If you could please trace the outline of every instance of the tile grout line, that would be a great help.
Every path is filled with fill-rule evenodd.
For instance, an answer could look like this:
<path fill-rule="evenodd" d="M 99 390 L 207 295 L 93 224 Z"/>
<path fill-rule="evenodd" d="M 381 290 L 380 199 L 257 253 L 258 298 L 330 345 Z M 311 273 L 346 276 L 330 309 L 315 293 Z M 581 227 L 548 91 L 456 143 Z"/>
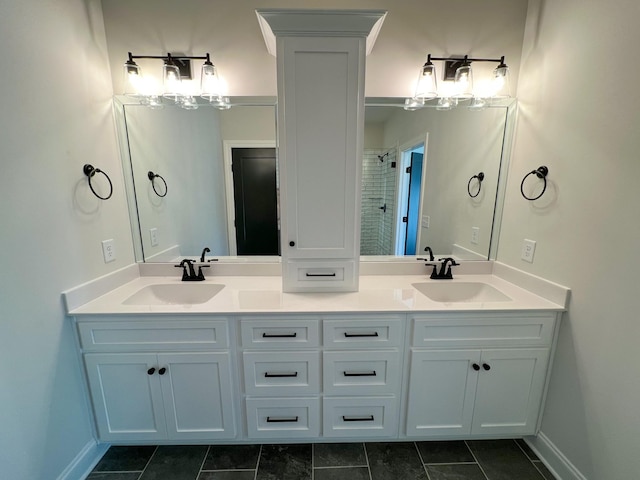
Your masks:
<path fill-rule="evenodd" d="M 263 446 L 261 443 L 258 455 L 255 469 L 254 480 L 257 480 L 259 466 L 263 448 Z"/>
<path fill-rule="evenodd" d="M 366 446 L 366 443 L 363 442 L 362 445 L 364 450 L 366 462 L 367 462 L 367 467 L 369 474 L 369 480 L 373 480 L 371 470 L 369 458 Z"/>
<path fill-rule="evenodd" d="M 366 468 L 369 466 L 365 465 L 333 465 L 335 466 L 330 466 L 314 467 L 314 470 L 337 469 L 346 468 Z"/>
<path fill-rule="evenodd" d="M 156 445 L 154 450 L 145 466 L 142 471 L 138 477 L 138 480 L 140 480 L 146 471 L 146 470 L 151 462 L 157 451 L 159 447 L 160 446 Z"/>
<path fill-rule="evenodd" d="M 546 478 L 544 474 L 542 472 L 538 467 L 535 460 L 530 458 L 526 451 L 524 449 L 517 440 L 518 439 L 514 439 L 515 443 L 529 461 L 543 478 Z M 539 463 L 543 463 L 541 462 L 538 460 Z"/>
<path fill-rule="evenodd" d="M 420 461 L 426 474 L 427 480 L 431 480 L 428 470 L 420 451 L 418 447 L 417 442 L 414 441 L 413 443 L 417 453 Z"/>
<path fill-rule="evenodd" d="M 467 442 L 467 440 L 464 440 L 465 445 L 469 451 L 476 462 L 481 472 L 487 480 L 490 480 L 479 461 L 475 454 L 470 447 Z"/>
<path fill-rule="evenodd" d="M 198 473 L 195 479 L 195 480 L 199 480 L 201 474 L 205 463 L 211 448 L 211 445 L 208 446 L 203 459 L 200 466 Z"/>
<path fill-rule="evenodd" d="M 315 472 L 314 465 L 315 464 L 314 459 L 315 449 L 315 445 L 313 442 L 311 445 L 311 480 L 314 480 L 315 476 Z"/>

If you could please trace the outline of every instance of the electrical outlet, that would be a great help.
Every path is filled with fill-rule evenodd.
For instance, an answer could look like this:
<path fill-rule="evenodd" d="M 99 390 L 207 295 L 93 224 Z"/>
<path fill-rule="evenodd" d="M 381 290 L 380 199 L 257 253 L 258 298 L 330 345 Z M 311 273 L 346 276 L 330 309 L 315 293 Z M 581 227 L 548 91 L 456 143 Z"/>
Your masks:
<path fill-rule="evenodd" d="M 156 228 L 151 228 L 149 232 L 150 232 L 150 238 L 151 246 L 153 247 L 158 246 L 158 229 Z"/>
<path fill-rule="evenodd" d="M 479 242 L 479 237 L 480 231 L 479 227 L 472 227 L 471 232 L 471 240 L 470 240 L 472 244 L 478 244 Z"/>
<path fill-rule="evenodd" d="M 116 259 L 116 254 L 113 239 L 110 239 L 102 241 L 102 248 L 104 260 L 105 263 L 108 263 Z"/>
<path fill-rule="evenodd" d="M 422 227 L 425 228 L 429 228 L 430 224 L 430 216 L 423 215 L 422 218 Z"/>
<path fill-rule="evenodd" d="M 532 240 L 524 239 L 521 254 L 521 259 L 529 263 L 533 263 L 534 254 L 535 252 L 536 242 Z"/>

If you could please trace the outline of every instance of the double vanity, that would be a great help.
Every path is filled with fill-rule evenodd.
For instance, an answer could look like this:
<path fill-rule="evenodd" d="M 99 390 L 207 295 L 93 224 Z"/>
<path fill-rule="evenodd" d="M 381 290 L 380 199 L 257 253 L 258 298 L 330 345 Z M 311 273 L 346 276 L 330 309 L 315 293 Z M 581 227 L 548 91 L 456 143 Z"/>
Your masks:
<path fill-rule="evenodd" d="M 183 282 L 169 264 L 161 276 L 158 269 L 141 263 L 65 293 L 68 312 L 74 322 L 99 440 L 111 443 L 246 443 L 272 441 L 340 441 L 517 437 L 537 433 L 560 317 L 568 299 L 567 289 L 495 262 L 468 262 L 457 268 L 454 280 L 430 280 L 425 267 L 412 264 L 404 274 L 384 274 L 389 266 L 367 267 L 373 274 L 361 275 L 359 292 L 329 293 L 283 293 L 280 275 L 226 275 L 214 270 L 203 282 Z"/>

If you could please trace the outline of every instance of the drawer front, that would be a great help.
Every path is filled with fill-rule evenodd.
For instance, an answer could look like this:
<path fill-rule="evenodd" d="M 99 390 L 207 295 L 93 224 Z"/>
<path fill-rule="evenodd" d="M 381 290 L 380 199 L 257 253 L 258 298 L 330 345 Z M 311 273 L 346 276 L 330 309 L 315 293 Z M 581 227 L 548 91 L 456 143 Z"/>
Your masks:
<path fill-rule="evenodd" d="M 299 395 L 318 394 L 320 390 L 320 354 L 316 352 L 243 352 L 245 391 L 248 395 Z"/>
<path fill-rule="evenodd" d="M 317 347 L 319 343 L 319 318 L 296 318 L 289 320 L 278 317 L 268 318 L 262 317 L 258 319 L 249 319 L 245 318 L 241 320 L 241 339 L 243 347 L 266 349 L 276 349 Z"/>
<path fill-rule="evenodd" d="M 229 346 L 228 320 L 195 321 L 191 320 L 145 321 L 78 322 L 78 328 L 81 347 L 86 351 L 158 351 L 178 349 L 186 350 L 207 349 L 223 349 Z"/>
<path fill-rule="evenodd" d="M 335 395 L 370 395 L 394 393 L 398 392 L 401 378 L 400 367 L 400 357 L 398 351 L 358 351 L 354 352 L 332 351 L 325 351 L 323 359 L 323 383 L 324 393 Z"/>
<path fill-rule="evenodd" d="M 397 399 L 394 395 L 387 397 L 323 397 L 323 436 L 328 437 L 395 437 L 398 433 L 398 416 Z"/>
<path fill-rule="evenodd" d="M 432 316 L 426 317 L 418 316 L 414 317 L 412 341 L 412 346 L 443 348 L 463 346 L 468 347 L 503 346 L 551 346 L 555 322 L 555 315 L 525 315 L 519 316 L 514 315 L 508 316 Z"/>
<path fill-rule="evenodd" d="M 402 341 L 402 325 L 400 317 L 377 317 L 373 316 L 369 318 L 331 318 L 323 320 L 323 340 L 326 348 L 377 348 L 398 347 Z"/>
<path fill-rule="evenodd" d="M 248 438 L 272 438 L 276 439 L 285 438 L 297 438 L 318 437 L 320 433 L 320 397 L 306 397 L 304 398 L 246 398 L 246 405 Z"/>
<path fill-rule="evenodd" d="M 355 262 L 352 261 L 328 260 L 315 262 L 296 261 L 288 262 L 283 266 L 287 271 L 284 287 L 286 292 L 323 291 L 353 291 L 357 289 L 357 276 Z"/>

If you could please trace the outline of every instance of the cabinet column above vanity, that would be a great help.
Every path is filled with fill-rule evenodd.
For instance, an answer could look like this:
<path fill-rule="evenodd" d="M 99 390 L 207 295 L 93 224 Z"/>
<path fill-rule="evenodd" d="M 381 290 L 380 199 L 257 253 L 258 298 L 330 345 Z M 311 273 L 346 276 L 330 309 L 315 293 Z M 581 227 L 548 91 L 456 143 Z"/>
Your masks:
<path fill-rule="evenodd" d="M 281 244 L 283 267 L 283 292 L 336 291 L 358 291 L 361 163 L 363 149 L 365 56 L 387 12 L 382 11 L 326 10 L 258 10 L 258 14 L 267 46 L 275 49 L 277 60 L 278 92 L 278 159 L 280 166 Z"/>

